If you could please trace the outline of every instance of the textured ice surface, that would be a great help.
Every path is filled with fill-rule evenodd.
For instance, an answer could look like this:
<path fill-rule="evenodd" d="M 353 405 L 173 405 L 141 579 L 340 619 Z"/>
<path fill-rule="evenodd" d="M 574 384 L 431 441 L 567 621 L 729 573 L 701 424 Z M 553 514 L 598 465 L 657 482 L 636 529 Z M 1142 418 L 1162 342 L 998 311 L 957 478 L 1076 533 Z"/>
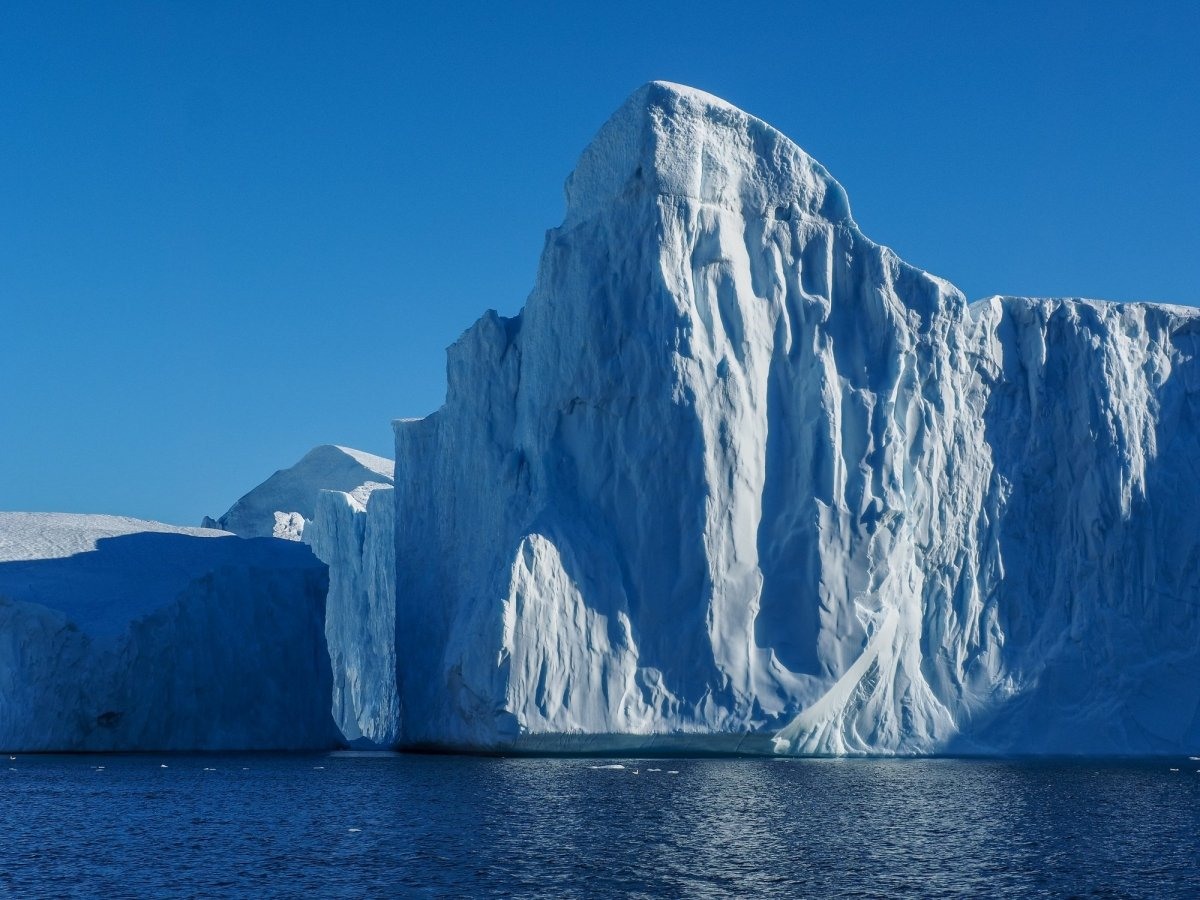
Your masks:
<path fill-rule="evenodd" d="M 395 594 L 394 501 L 391 487 L 372 483 L 351 492 L 325 491 L 320 494 L 314 516 L 303 535 L 315 554 L 329 565 L 329 586 L 325 626 L 333 673 L 333 716 L 348 740 L 365 739 L 375 744 L 390 745 L 399 739 L 400 720 L 395 645 Z"/>
<path fill-rule="evenodd" d="M 405 744 L 466 748 L 582 749 L 701 748 L 785 753 L 1082 752 L 1152 753 L 1200 747 L 1200 316 L 1190 307 L 997 297 L 971 304 L 949 283 L 912 267 L 858 231 L 843 190 L 822 167 L 772 127 L 706 94 L 658 82 L 640 89 L 600 131 L 568 182 L 566 221 L 548 234 L 535 287 L 519 317 L 486 314 L 449 350 L 447 403 L 434 415 L 396 425 L 396 643 Z"/>
<path fill-rule="evenodd" d="M 350 448 L 333 445 L 321 445 L 310 451 L 292 467 L 277 472 L 241 498 L 219 519 L 204 518 L 203 526 L 229 531 L 244 537 L 274 537 L 292 540 L 301 540 L 306 520 L 312 520 L 320 490 L 353 491 L 368 483 L 391 484 L 394 464 L 389 460 Z"/>
<path fill-rule="evenodd" d="M 0 512 L 0 747 L 9 751 L 287 749 L 332 747 L 339 738 L 329 711 L 330 674 L 323 629 L 326 568 L 303 546 L 271 540 L 245 541 L 215 530 L 180 528 L 120 517 Z"/>

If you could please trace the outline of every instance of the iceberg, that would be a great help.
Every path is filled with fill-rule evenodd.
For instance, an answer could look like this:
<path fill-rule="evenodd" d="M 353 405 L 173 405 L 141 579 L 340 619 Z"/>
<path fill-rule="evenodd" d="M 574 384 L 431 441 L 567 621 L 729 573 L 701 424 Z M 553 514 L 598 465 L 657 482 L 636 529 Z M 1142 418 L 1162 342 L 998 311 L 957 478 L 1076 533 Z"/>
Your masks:
<path fill-rule="evenodd" d="M 351 448 L 335 445 L 321 445 L 311 450 L 292 467 L 275 472 L 272 476 L 242 497 L 219 519 L 204 517 L 202 526 L 231 532 L 243 537 L 272 537 L 301 541 L 306 521 L 313 519 L 319 492 L 326 489 L 349 492 L 375 484 L 391 484 L 394 466 L 390 460 Z"/>
<path fill-rule="evenodd" d="M 0 748 L 10 751 L 290 750 L 331 748 L 342 743 L 329 709 L 331 678 L 324 636 L 326 569 L 305 546 L 275 540 L 241 540 L 228 533 L 111 516 L 0 512 Z"/>
<path fill-rule="evenodd" d="M 446 404 L 424 419 L 396 423 L 396 488 L 375 494 L 365 512 L 331 497 L 347 559 L 367 543 L 376 565 L 388 564 L 369 523 L 379 499 L 394 498 L 394 646 L 387 645 L 387 589 L 361 604 L 363 646 L 379 638 L 397 673 L 358 667 L 376 686 L 346 690 L 381 701 L 354 701 L 358 732 L 394 735 L 402 746 L 463 750 L 618 752 L 673 749 L 792 754 L 1196 753 L 1200 735 L 1200 310 L 1159 304 L 993 297 L 970 303 L 953 284 L 911 266 L 858 230 L 845 192 L 827 170 L 774 128 L 707 93 L 658 81 L 639 89 L 600 131 L 566 184 L 566 220 L 548 233 L 535 285 L 519 316 L 487 313 L 448 350 Z"/>

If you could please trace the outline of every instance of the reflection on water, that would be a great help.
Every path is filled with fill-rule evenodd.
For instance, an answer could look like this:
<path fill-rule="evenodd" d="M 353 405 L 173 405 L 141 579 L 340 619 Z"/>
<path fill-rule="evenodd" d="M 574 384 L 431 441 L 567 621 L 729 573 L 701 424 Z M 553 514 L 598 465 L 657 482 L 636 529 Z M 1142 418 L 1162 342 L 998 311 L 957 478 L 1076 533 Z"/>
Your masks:
<path fill-rule="evenodd" d="M 364 753 L 315 756 L 19 757 L 0 770 L 0 817 L 7 831 L 0 846 L 0 888 L 16 893 L 92 896 L 228 894 L 618 896 L 928 896 L 1007 895 L 1200 896 L 1200 761 L 1176 760 L 1141 763 L 944 760 L 808 760 L 718 759 L 620 760 L 626 768 L 600 768 L 605 760 L 453 758 Z"/>

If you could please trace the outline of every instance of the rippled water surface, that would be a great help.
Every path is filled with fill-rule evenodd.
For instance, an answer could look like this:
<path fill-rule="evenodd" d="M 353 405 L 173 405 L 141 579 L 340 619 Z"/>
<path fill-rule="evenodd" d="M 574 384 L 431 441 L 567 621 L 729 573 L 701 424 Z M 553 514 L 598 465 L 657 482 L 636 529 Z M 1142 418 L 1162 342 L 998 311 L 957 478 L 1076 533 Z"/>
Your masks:
<path fill-rule="evenodd" d="M 648 760 L 507 759 L 337 754 L 277 756 L 25 756 L 6 760 L 0 775 L 0 892 L 14 895 L 135 896 L 291 895 L 362 896 L 996 896 L 1200 897 L 1200 761 L 1183 759 L 1143 763 L 1069 762 L 680 759 Z"/>

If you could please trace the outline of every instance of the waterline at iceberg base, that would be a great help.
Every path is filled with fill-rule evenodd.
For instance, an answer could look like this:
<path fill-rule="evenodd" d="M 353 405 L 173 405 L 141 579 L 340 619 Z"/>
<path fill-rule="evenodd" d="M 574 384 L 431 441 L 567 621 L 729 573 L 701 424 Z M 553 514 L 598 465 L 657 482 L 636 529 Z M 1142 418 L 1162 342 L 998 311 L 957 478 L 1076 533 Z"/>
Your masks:
<path fill-rule="evenodd" d="M 427 418 L 395 424 L 395 671 L 345 694 L 388 720 L 347 713 L 361 734 L 399 731 L 399 746 L 473 751 L 624 752 L 654 749 L 810 754 L 1158 754 L 1200 751 L 1200 311 L 1157 304 L 994 297 L 970 303 L 952 284 L 912 267 L 859 232 L 843 190 L 825 169 L 772 127 L 707 94 L 662 82 L 640 88 L 601 130 L 567 183 L 566 221 L 548 234 L 535 287 L 518 317 L 485 314 L 449 351 L 447 403 Z"/>

